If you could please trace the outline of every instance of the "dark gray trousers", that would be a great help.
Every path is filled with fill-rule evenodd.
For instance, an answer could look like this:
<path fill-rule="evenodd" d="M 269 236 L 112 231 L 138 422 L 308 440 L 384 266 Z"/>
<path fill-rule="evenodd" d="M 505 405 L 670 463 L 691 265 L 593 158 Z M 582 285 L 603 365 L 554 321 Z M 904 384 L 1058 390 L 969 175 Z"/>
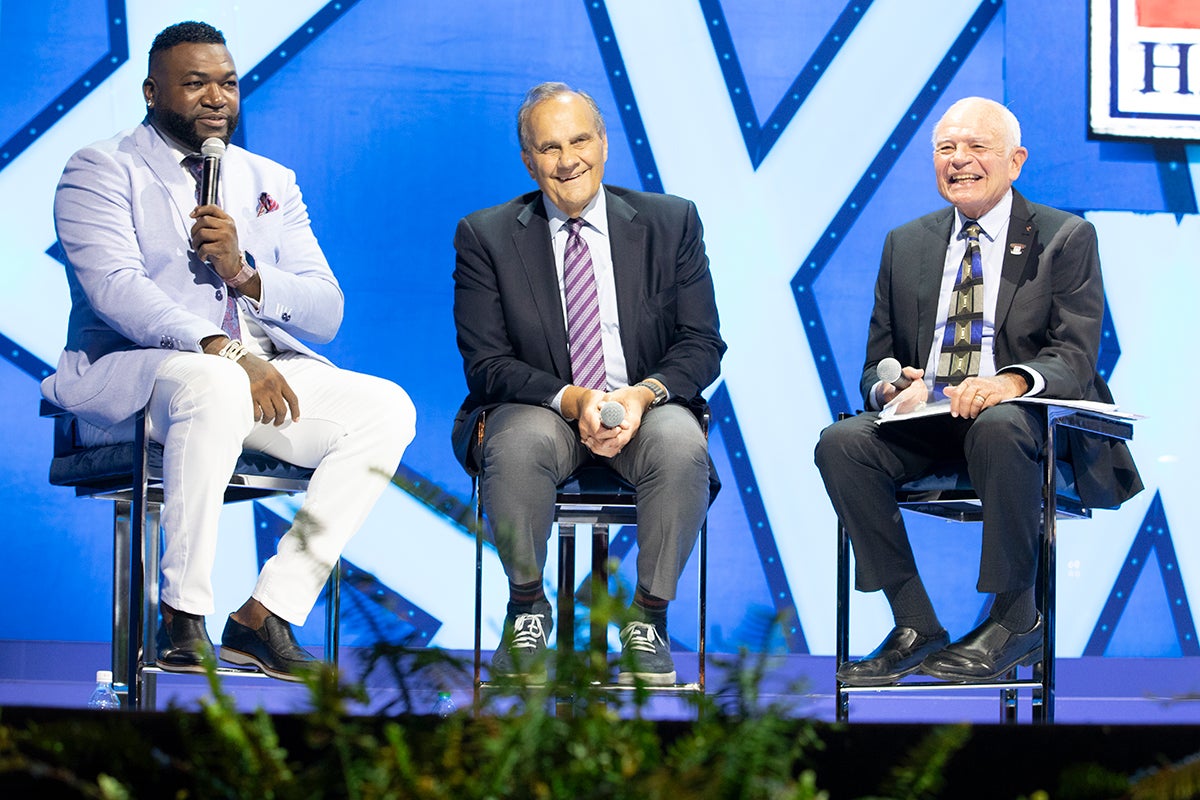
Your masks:
<path fill-rule="evenodd" d="M 990 593 L 1024 589 L 1034 585 L 1037 570 L 1042 482 L 1041 458 L 1045 434 L 1043 409 L 1009 402 L 987 409 L 974 421 L 940 416 L 876 426 L 874 412 L 837 421 L 822 432 L 814 456 L 835 511 L 850 535 L 856 561 L 856 589 L 871 592 L 917 574 L 913 553 L 895 497 L 896 488 L 942 462 L 965 459 L 971 482 L 983 504 L 983 534 L 977 590 Z"/>
<path fill-rule="evenodd" d="M 510 582 L 524 585 L 541 579 L 546 562 L 548 537 L 551 533 L 556 486 L 589 460 L 605 464 L 637 488 L 637 582 L 655 596 L 669 600 L 675 597 L 677 580 L 695 544 L 709 502 L 709 471 L 706 440 L 697 419 L 687 408 L 673 403 L 647 410 L 637 434 L 618 455 L 610 459 L 595 457 L 580 441 L 577 428 L 551 409 L 523 404 L 505 404 L 488 411 L 482 452 L 476 455 L 482 468 L 480 496 L 501 561 Z"/>

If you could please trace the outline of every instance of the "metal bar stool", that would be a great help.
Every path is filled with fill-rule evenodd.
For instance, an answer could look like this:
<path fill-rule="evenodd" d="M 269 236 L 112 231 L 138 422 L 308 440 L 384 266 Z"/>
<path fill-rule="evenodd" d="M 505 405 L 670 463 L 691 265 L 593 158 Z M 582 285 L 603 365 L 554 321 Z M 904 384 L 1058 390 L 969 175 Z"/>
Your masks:
<path fill-rule="evenodd" d="M 1043 455 L 1043 490 L 1040 553 L 1037 577 L 1037 604 L 1044 621 L 1042 656 L 1028 679 L 1020 679 L 1015 668 L 996 681 L 961 683 L 931 680 L 904 681 L 884 687 L 852 687 L 836 680 L 836 716 L 839 721 L 849 720 L 849 695 L 868 692 L 950 690 L 992 688 L 1000 690 L 1000 721 L 1016 722 L 1018 690 L 1030 689 L 1032 720 L 1036 723 L 1054 722 L 1056 525 L 1059 519 L 1090 519 L 1092 511 L 1083 505 L 1075 491 L 1073 469 L 1069 462 L 1055 458 L 1059 428 L 1070 428 L 1124 441 L 1133 438 L 1130 417 L 1047 403 L 1045 448 Z M 896 495 L 901 508 L 954 521 L 969 522 L 982 520 L 981 505 L 967 477 L 964 464 L 958 463 L 932 472 L 900 487 Z M 848 533 L 839 521 L 837 553 L 836 667 L 849 661 L 849 613 L 851 574 L 851 551 Z"/>
<path fill-rule="evenodd" d="M 159 520 L 162 501 L 162 446 L 148 437 L 144 411 L 136 416 L 135 441 L 87 448 L 78 444 L 75 416 L 43 399 L 40 416 L 54 418 L 54 451 L 49 478 L 50 484 L 75 488 L 76 496 L 113 500 L 113 576 L 112 667 L 114 686 L 126 708 L 155 707 L 156 676 L 163 671 L 155 665 L 154 643 L 159 618 L 158 588 L 161 541 Z M 238 461 L 225 493 L 225 503 L 306 491 L 312 472 L 256 451 L 244 451 Z M 327 582 L 324 656 L 326 661 L 336 665 L 339 645 L 340 558 Z M 262 676 L 258 671 L 222 667 L 217 670 L 221 675 Z"/>
<path fill-rule="evenodd" d="M 558 486 L 553 517 L 558 529 L 558 563 L 556 648 L 563 652 L 575 648 L 575 601 L 576 526 L 591 525 L 591 597 L 608 593 L 609 528 L 613 525 L 636 525 L 636 489 L 604 465 L 585 465 Z M 698 668 L 696 681 L 657 687 L 644 687 L 648 691 L 661 694 L 704 693 L 706 676 L 707 523 L 706 517 L 699 532 L 697 545 L 698 565 L 698 631 L 697 646 Z M 479 496 L 479 477 L 473 480 L 473 498 L 475 505 L 475 541 L 474 706 L 479 709 L 482 692 L 497 685 L 482 678 L 482 599 L 484 536 L 483 506 Z M 600 652 L 607 652 L 607 627 L 604 621 L 591 618 L 588 645 Z M 477 444 L 482 445 L 486 414 L 481 414 L 476 432 Z M 597 687 L 607 691 L 629 690 L 634 688 L 610 682 Z M 707 437 L 708 428 L 707 413 L 700 422 Z"/>

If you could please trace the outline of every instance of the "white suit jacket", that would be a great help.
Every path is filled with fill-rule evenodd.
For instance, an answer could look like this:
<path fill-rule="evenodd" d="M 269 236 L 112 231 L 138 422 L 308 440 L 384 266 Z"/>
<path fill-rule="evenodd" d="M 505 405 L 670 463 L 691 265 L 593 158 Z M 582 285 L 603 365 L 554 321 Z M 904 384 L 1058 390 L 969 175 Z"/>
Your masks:
<path fill-rule="evenodd" d="M 174 351 L 200 351 L 200 339 L 221 333 L 227 288 L 214 270 L 197 258 L 190 245 L 191 212 L 196 206 L 194 181 L 180 166 L 176 154 L 147 121 L 133 129 L 80 150 L 69 160 L 56 191 L 54 211 L 57 233 L 69 264 L 67 274 L 72 302 L 66 344 L 55 373 L 42 382 L 44 397 L 94 424 L 109 426 L 128 418 L 148 402 L 158 365 Z M 242 313 L 256 319 L 280 351 L 297 351 L 325 360 L 299 340 L 323 343 L 332 339 L 341 323 L 344 298 L 312 231 L 294 173 L 279 164 L 231 145 L 222 159 L 220 193 L 224 210 L 236 221 L 240 247 L 252 256 L 263 283 L 259 308 L 239 297 Z"/>

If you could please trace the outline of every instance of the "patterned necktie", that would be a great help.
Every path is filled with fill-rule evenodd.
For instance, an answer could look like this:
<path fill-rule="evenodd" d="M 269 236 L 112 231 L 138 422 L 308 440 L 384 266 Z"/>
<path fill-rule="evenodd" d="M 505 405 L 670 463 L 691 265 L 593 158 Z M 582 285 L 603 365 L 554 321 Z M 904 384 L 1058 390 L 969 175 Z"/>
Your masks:
<path fill-rule="evenodd" d="M 222 329 L 231 339 L 240 340 L 241 336 L 237 305 L 232 290 L 222 286 L 226 301 L 226 305 L 221 325 Z M 203 156 L 196 154 L 186 156 L 182 163 L 191 174 L 195 181 L 195 195 L 197 203 L 199 202 L 203 167 Z M 218 300 L 222 292 L 218 290 Z"/>
<path fill-rule="evenodd" d="M 598 293 L 589 249 L 579 232 L 584 223 L 581 219 L 572 219 L 567 222 L 568 237 L 564 255 L 564 278 L 569 346 L 573 383 L 578 386 L 603 391 L 606 387 L 606 372 L 601 338 Z"/>
<path fill-rule="evenodd" d="M 934 396 L 940 395 L 947 386 L 955 386 L 970 376 L 979 375 L 983 326 L 983 279 L 979 238 L 982 229 L 976 221 L 968 220 L 963 229 L 967 244 L 951 298 L 934 385 Z"/>

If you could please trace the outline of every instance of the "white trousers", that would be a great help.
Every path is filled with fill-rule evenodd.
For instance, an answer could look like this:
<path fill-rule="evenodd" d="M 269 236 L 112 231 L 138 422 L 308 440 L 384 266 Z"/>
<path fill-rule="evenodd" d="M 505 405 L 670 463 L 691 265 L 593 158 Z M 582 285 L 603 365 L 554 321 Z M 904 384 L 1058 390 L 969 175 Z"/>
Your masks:
<path fill-rule="evenodd" d="M 165 546 L 162 562 L 161 600 L 178 611 L 203 615 L 214 613 L 212 580 L 218 525 L 225 489 L 242 449 L 254 449 L 302 467 L 315 468 L 304 502 L 274 555 L 263 567 L 251 596 L 293 625 L 303 625 L 338 557 L 385 489 L 415 433 L 415 408 L 404 390 L 388 380 L 336 368 L 298 353 L 286 353 L 271 360 L 299 399 L 300 419 L 275 426 L 254 421 L 248 376 L 234 361 L 196 353 L 180 353 L 166 360 L 159 369 L 148 409 L 150 437 L 163 445 L 164 502 L 161 517 Z M 80 436 L 86 446 L 131 439 L 132 425 L 125 424 L 109 430 L 81 424 Z"/>

